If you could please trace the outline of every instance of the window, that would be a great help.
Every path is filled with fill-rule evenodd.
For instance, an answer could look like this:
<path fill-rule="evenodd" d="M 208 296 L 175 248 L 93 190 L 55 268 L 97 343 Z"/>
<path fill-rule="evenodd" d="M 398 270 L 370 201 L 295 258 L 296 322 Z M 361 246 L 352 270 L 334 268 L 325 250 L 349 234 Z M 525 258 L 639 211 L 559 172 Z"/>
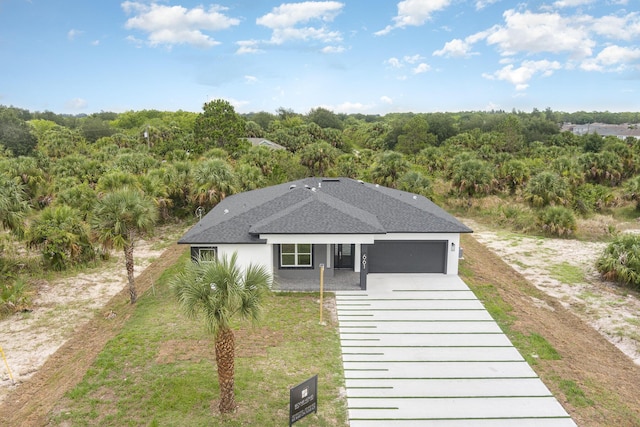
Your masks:
<path fill-rule="evenodd" d="M 214 260 L 217 259 L 217 247 L 200 247 L 197 251 L 197 259 L 195 259 L 199 262 L 205 262 L 209 261 L 209 262 Z"/>
<path fill-rule="evenodd" d="M 312 244 L 282 244 L 280 254 L 280 267 L 303 267 L 308 268 L 312 267 Z"/>

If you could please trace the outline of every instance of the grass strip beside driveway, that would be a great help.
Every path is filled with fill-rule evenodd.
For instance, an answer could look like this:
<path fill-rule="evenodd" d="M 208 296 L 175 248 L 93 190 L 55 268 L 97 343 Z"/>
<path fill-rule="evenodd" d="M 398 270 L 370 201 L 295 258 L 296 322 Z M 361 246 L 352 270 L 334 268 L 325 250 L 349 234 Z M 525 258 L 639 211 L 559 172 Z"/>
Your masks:
<path fill-rule="evenodd" d="M 287 425 L 289 413 L 289 388 L 318 373 L 318 411 L 296 424 L 302 426 L 347 426 L 346 402 L 342 392 L 344 383 L 336 321 L 326 312 L 326 325 L 319 325 L 318 295 L 307 293 L 277 293 L 267 297 L 262 321 L 258 327 L 245 326 L 236 328 L 236 399 L 239 406 L 235 414 L 222 415 L 217 411 L 218 387 L 215 364 L 213 338 L 197 320 L 187 319 L 181 312 L 167 282 L 185 261 L 185 256 L 180 262 L 167 270 L 156 284 L 155 295 L 149 291 L 139 300 L 136 310 L 118 335 L 107 344 L 81 382 L 60 401 L 50 418 L 52 425 L 85 425 L 118 426 L 126 425 L 189 426 L 221 425 L 228 426 L 261 425 Z"/>

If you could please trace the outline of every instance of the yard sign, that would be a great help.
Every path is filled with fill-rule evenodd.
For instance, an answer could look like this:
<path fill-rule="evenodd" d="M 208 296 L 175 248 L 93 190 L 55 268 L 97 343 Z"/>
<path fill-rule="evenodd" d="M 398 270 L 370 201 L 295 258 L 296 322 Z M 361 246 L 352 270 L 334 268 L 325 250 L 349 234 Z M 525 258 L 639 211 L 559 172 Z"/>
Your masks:
<path fill-rule="evenodd" d="M 317 413 L 317 382 L 318 376 L 317 375 L 290 389 L 290 427 L 296 422 L 313 412 Z"/>

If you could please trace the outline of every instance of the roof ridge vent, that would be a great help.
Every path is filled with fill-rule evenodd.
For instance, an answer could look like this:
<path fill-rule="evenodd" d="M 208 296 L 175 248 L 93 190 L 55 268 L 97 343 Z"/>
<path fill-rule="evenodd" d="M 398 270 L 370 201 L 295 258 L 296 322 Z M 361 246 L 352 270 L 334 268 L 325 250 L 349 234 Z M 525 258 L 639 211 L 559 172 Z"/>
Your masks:
<path fill-rule="evenodd" d="M 321 182 L 340 182 L 340 179 L 338 178 L 322 178 Z"/>

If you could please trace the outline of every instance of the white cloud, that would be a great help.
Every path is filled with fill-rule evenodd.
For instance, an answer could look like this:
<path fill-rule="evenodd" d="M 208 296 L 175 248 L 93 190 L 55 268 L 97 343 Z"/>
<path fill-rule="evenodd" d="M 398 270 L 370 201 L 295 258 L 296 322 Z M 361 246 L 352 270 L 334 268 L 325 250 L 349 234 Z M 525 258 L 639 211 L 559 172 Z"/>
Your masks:
<path fill-rule="evenodd" d="M 133 36 L 130 35 L 126 37 L 126 39 L 127 41 L 133 44 L 137 47 L 139 48 L 143 46 L 144 45 L 144 41 Z"/>
<path fill-rule="evenodd" d="M 342 46 L 326 46 L 321 50 L 323 54 L 324 53 L 330 54 L 333 53 L 341 53 L 345 51 L 345 48 Z"/>
<path fill-rule="evenodd" d="M 424 59 L 421 55 L 417 54 L 410 56 L 405 56 L 403 57 L 403 61 L 409 64 L 414 64 L 418 62 L 423 59 Z"/>
<path fill-rule="evenodd" d="M 428 71 L 432 68 L 427 64 L 421 61 L 425 58 L 418 54 L 413 55 L 406 55 L 399 59 L 395 57 L 392 57 L 384 61 L 384 63 L 395 69 L 402 69 L 408 66 L 412 66 L 411 70 L 413 74 L 420 74 Z M 396 77 L 400 80 L 407 80 L 407 75 L 401 75 Z"/>
<path fill-rule="evenodd" d="M 274 8 L 271 12 L 257 19 L 256 23 L 272 29 L 277 28 L 287 28 L 296 26 L 296 25 L 318 19 L 328 22 L 332 21 L 341 10 L 344 4 L 336 1 L 307 1 L 299 3 L 286 3 Z"/>
<path fill-rule="evenodd" d="M 277 28 L 272 31 L 271 43 L 279 45 L 289 41 L 298 40 L 306 41 L 311 40 L 319 40 L 326 43 L 339 42 L 342 40 L 341 33 L 337 31 L 330 31 L 325 28 L 316 28 L 312 27 L 298 28 L 289 27 L 291 28 Z"/>
<path fill-rule="evenodd" d="M 595 58 L 590 58 L 584 61 L 581 65 L 581 69 L 588 71 L 621 71 L 625 69 L 629 63 L 640 61 L 640 48 L 635 48 L 623 47 L 615 45 L 605 47 Z"/>
<path fill-rule="evenodd" d="M 414 74 L 419 74 L 427 72 L 432 68 L 427 64 L 425 63 L 420 63 L 419 65 L 412 70 Z"/>
<path fill-rule="evenodd" d="M 403 66 L 403 65 L 399 59 L 394 57 L 392 57 L 385 61 L 385 63 L 390 65 L 393 68 L 402 68 Z"/>
<path fill-rule="evenodd" d="M 380 96 L 380 101 L 386 104 L 390 104 L 389 105 L 393 104 L 393 99 L 387 96 L 382 96 L 381 98 Z"/>
<path fill-rule="evenodd" d="M 237 41 L 236 43 L 239 47 L 236 52 L 236 54 L 247 54 L 260 53 L 265 52 L 259 48 L 259 41 L 253 40 L 245 40 L 243 41 Z"/>
<path fill-rule="evenodd" d="M 374 106 L 374 105 L 358 103 L 349 102 L 345 102 L 340 104 L 334 108 L 328 108 L 338 113 L 354 113 L 371 110 Z"/>
<path fill-rule="evenodd" d="M 458 39 L 454 39 L 444 44 L 443 49 L 437 50 L 433 52 L 433 56 L 456 57 L 467 57 L 472 55 L 471 48 L 471 44 L 464 40 Z"/>
<path fill-rule="evenodd" d="M 559 0 L 555 2 L 552 5 L 558 8 L 575 7 L 576 7 L 589 4 L 594 2 L 594 0 Z"/>
<path fill-rule="evenodd" d="M 477 0 L 475 4 L 476 10 L 480 10 L 486 7 L 495 3 L 499 2 L 501 0 Z"/>
<path fill-rule="evenodd" d="M 511 10 L 504 12 L 505 26 L 496 26 L 484 33 L 487 43 L 491 45 L 497 45 L 502 55 L 513 55 L 520 52 L 533 53 L 549 52 L 554 53 L 567 52 L 573 56 L 581 58 L 590 56 L 595 45 L 581 19 L 576 17 L 566 18 L 556 13 L 534 13 L 527 11 L 522 13 Z"/>
<path fill-rule="evenodd" d="M 640 37 L 640 13 L 635 12 L 622 16 L 618 16 L 610 15 L 601 17 L 593 20 L 591 27 L 595 33 L 609 38 L 628 41 Z"/>
<path fill-rule="evenodd" d="M 206 101 L 207 102 L 209 102 L 218 99 L 223 99 L 227 100 L 236 110 L 242 109 L 241 108 L 250 104 L 250 101 L 237 100 L 237 99 L 226 96 L 218 95 L 208 95 Z"/>
<path fill-rule="evenodd" d="M 94 46 L 98 46 L 100 44 L 100 40 L 95 40 L 90 43 Z"/>
<path fill-rule="evenodd" d="M 131 1 L 125 1 L 121 5 L 126 14 L 133 14 L 134 16 L 128 19 L 125 24 L 126 29 L 136 29 L 147 33 L 148 43 L 152 46 L 164 45 L 171 46 L 178 44 L 189 44 L 200 47 L 210 47 L 220 44 L 202 31 L 220 31 L 240 23 L 238 19 L 228 17 L 222 13 L 226 8 L 214 5 L 205 10 L 201 5 L 191 9 L 180 6 L 167 6 L 154 3 L 149 4 Z"/>
<path fill-rule="evenodd" d="M 483 77 L 492 80 L 502 80 L 513 84 L 518 92 L 524 90 L 529 86 L 529 82 L 534 75 L 541 74 L 546 77 L 551 75 L 554 71 L 562 68 L 560 63 L 556 61 L 541 60 L 539 61 L 523 61 L 520 67 L 514 68 L 514 64 L 510 64 L 497 71 L 492 74 L 483 74 Z"/>
<path fill-rule="evenodd" d="M 339 31 L 332 31 L 325 27 L 326 23 L 331 22 L 342 10 L 345 4 L 335 1 L 306 1 L 298 3 L 285 3 L 273 8 L 271 12 L 261 17 L 257 18 L 256 23 L 272 30 L 271 43 L 280 44 L 293 40 L 318 40 L 329 43 L 343 40 Z M 318 21 L 322 25 L 318 28 L 306 25 L 312 21 Z"/>
<path fill-rule="evenodd" d="M 244 75 L 245 83 L 250 84 L 254 84 L 258 82 L 258 81 L 257 77 L 249 75 Z"/>
<path fill-rule="evenodd" d="M 65 106 L 67 109 L 74 110 L 81 110 L 85 109 L 88 105 L 87 101 L 85 99 L 79 98 L 75 98 L 69 100 L 65 102 Z"/>
<path fill-rule="evenodd" d="M 68 31 L 67 36 L 68 40 L 72 41 L 77 37 L 84 33 L 84 31 L 75 29 L 72 29 Z"/>
<path fill-rule="evenodd" d="M 393 18 L 394 23 L 375 33 L 375 35 L 385 35 L 398 28 L 403 28 L 407 26 L 420 26 L 430 19 L 433 13 L 444 9 L 449 6 L 452 0 L 431 0 L 427 1 L 421 0 L 404 0 L 397 3 L 398 11 L 397 16 Z"/>

